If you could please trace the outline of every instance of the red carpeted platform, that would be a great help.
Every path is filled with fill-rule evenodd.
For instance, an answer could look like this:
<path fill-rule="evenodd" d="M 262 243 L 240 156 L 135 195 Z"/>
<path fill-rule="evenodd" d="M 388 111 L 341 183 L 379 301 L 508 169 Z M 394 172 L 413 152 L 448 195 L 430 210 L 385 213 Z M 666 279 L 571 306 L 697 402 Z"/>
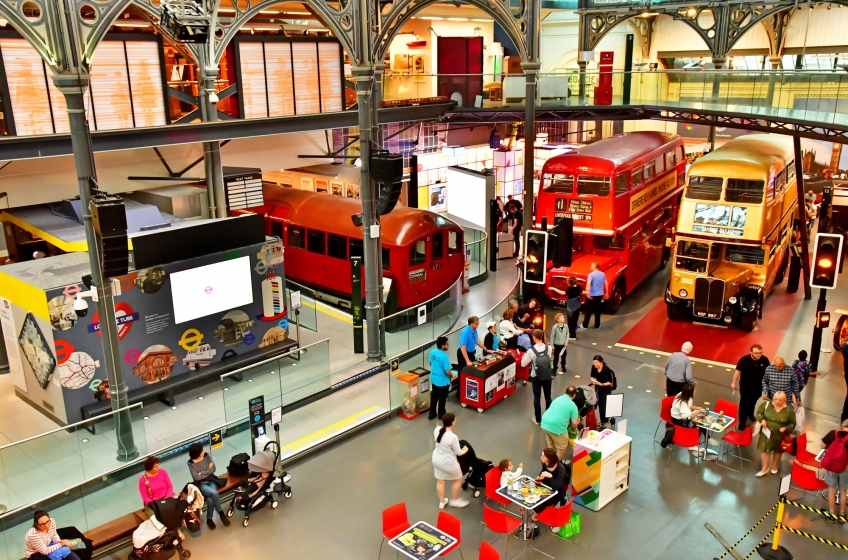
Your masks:
<path fill-rule="evenodd" d="M 689 341 L 695 346 L 690 357 L 706 362 L 733 367 L 741 356 L 748 352 L 750 346 L 756 343 L 763 347 L 765 355 L 773 359 L 798 306 L 803 297 L 803 291 L 788 295 L 782 285 L 765 300 L 763 320 L 758 321 L 755 331 L 747 333 L 734 326 L 729 327 L 693 322 L 674 322 L 667 319 L 665 303 L 661 301 L 642 318 L 616 345 L 667 354 L 678 351 L 684 342 Z M 790 363 L 794 356 L 784 356 Z"/>

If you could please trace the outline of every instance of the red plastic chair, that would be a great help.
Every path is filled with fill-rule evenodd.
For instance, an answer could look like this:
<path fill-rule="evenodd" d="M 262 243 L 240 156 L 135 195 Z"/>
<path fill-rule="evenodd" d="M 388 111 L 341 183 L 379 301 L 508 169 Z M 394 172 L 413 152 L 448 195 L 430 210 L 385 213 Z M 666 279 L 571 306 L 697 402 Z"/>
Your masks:
<path fill-rule="evenodd" d="M 822 468 L 821 463 L 815 459 L 816 455 L 807 450 L 807 433 L 803 433 L 798 435 L 796 440 L 797 448 L 796 460 L 803 465 L 809 466 L 815 468 Z"/>
<path fill-rule="evenodd" d="M 485 492 L 487 499 L 489 499 L 503 505 L 508 505 L 513 503 L 497 493 L 497 490 L 500 486 L 501 470 L 497 467 L 493 467 L 485 474 Z"/>
<path fill-rule="evenodd" d="M 459 550 L 461 556 L 464 560 L 464 556 L 459 548 L 461 540 L 461 521 L 456 517 L 443 511 L 440 511 L 437 520 L 437 529 L 456 539 L 456 543 L 447 549 L 444 550 L 440 556 L 446 555 L 454 550 Z"/>
<path fill-rule="evenodd" d="M 737 447 L 738 455 L 732 455 L 729 451 L 722 453 L 721 458 L 728 456 L 735 457 L 740 460 L 740 470 L 736 470 L 726 465 L 718 463 L 722 467 L 741 473 L 742 465 L 743 461 L 749 462 L 751 461 L 741 456 L 741 448 L 746 447 L 752 444 L 753 437 L 752 433 L 753 429 L 753 425 L 749 425 L 744 431 L 740 432 L 731 429 L 722 439 L 722 446 L 726 443 Z"/>
<path fill-rule="evenodd" d="M 544 524 L 550 527 L 562 527 L 570 521 L 572 514 L 572 508 L 573 500 L 564 505 L 557 507 L 548 507 L 536 515 L 536 521 Z M 547 556 L 552 557 L 543 551 L 536 548 L 531 545 L 531 548 Z M 559 537 L 569 542 L 573 544 L 573 542 L 563 537 Z"/>
<path fill-rule="evenodd" d="M 815 494 L 827 488 L 827 485 L 824 481 L 818 480 L 814 471 L 807 468 L 801 464 L 797 460 L 793 462 L 791 474 L 791 481 L 795 484 L 796 488 L 802 491 L 806 497 L 807 493 L 811 493 Z"/>
<path fill-rule="evenodd" d="M 484 503 L 483 519 L 484 527 L 483 533 L 487 527 L 493 532 L 499 534 L 493 543 L 497 541 L 502 535 L 507 534 L 507 541 L 505 555 L 508 559 L 508 551 L 509 539 L 512 535 L 511 532 L 521 527 L 522 521 L 511 517 L 504 513 L 498 512 Z M 484 542 L 482 533 L 481 535 L 481 546 Z"/>
<path fill-rule="evenodd" d="M 674 428 L 674 433 L 672 442 L 676 445 L 688 449 L 690 447 L 695 447 L 700 445 L 700 432 L 698 428 L 687 428 L 675 425 Z M 696 456 L 696 460 L 701 460 L 700 453 Z M 670 463 L 671 454 L 669 454 L 669 458 L 666 464 Z"/>
<path fill-rule="evenodd" d="M 500 555 L 497 551 L 493 546 L 486 542 L 482 542 L 481 545 L 478 560 L 500 560 Z"/>
<path fill-rule="evenodd" d="M 675 397 L 666 397 L 661 400 L 660 420 L 655 431 L 654 440 L 655 443 L 662 443 L 656 439 L 659 430 L 663 423 L 670 424 L 672 423 L 671 410 L 673 403 Z"/>
<path fill-rule="evenodd" d="M 720 413 L 724 413 L 725 415 L 735 419 L 739 423 L 739 417 L 738 404 L 728 400 L 724 399 L 717 399 L 715 406 L 715 412 Z"/>
<path fill-rule="evenodd" d="M 402 532 L 411 526 L 409 522 L 405 503 L 398 503 L 382 511 L 382 528 L 383 538 L 381 541 L 380 550 L 378 554 L 378 559 L 380 556 L 384 540 L 387 541 L 397 536 Z"/>

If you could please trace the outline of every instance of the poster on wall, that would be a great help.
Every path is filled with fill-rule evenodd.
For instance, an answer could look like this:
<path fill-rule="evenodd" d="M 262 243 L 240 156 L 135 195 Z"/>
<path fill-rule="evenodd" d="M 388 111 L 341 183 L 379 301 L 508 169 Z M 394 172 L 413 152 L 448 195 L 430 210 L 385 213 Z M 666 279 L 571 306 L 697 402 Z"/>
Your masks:
<path fill-rule="evenodd" d="M 330 183 L 331 190 L 331 194 L 335 196 L 344 197 L 344 183 L 334 181 Z"/>
<path fill-rule="evenodd" d="M 425 66 L 425 55 L 412 55 L 412 74 L 415 76 L 414 79 L 415 82 L 425 82 L 426 80 L 424 74 L 426 73 Z"/>
<path fill-rule="evenodd" d="M 313 178 L 309 177 L 301 177 L 300 182 L 300 190 L 307 190 L 311 191 L 315 189 L 313 189 Z"/>
<path fill-rule="evenodd" d="M 477 379 L 466 378 L 465 385 L 466 400 L 477 402 L 479 397 L 479 385 Z"/>
<path fill-rule="evenodd" d="M 32 369 L 41 388 L 46 389 L 57 364 L 45 338 L 40 329 L 33 314 L 28 311 L 18 338 L 22 352 Z"/>
<path fill-rule="evenodd" d="M 360 195 L 360 190 L 358 184 L 354 184 L 346 183 L 346 196 L 350 198 L 354 198 L 358 199 Z"/>
<path fill-rule="evenodd" d="M 13 383 L 16 387 L 22 391 L 27 392 L 26 378 L 24 372 L 21 351 L 16 338 L 17 329 L 15 324 L 11 302 L 0 297 L 0 323 L 2 326 L 6 351 Z"/>
<path fill-rule="evenodd" d="M 316 192 L 321 193 L 327 194 L 329 191 L 329 181 L 324 179 L 315 179 L 314 183 Z"/>

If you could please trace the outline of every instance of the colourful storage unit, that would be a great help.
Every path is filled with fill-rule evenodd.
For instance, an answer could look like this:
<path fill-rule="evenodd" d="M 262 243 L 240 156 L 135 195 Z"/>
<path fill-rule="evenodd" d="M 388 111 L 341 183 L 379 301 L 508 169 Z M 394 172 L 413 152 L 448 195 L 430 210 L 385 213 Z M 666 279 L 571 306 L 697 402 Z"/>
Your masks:
<path fill-rule="evenodd" d="M 585 437 L 576 440 L 574 450 L 572 481 L 574 496 L 574 502 L 594 511 L 598 511 L 628 488 L 632 438 L 608 429 L 601 432 L 589 431 Z"/>

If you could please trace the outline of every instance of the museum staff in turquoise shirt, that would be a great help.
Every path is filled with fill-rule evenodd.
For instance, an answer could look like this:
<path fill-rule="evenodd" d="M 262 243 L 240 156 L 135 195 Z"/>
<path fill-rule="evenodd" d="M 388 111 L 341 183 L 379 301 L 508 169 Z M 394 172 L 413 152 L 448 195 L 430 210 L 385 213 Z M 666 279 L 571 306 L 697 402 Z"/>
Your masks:
<path fill-rule="evenodd" d="M 484 354 L 489 353 L 480 339 L 478 334 L 479 318 L 475 316 L 468 317 L 468 325 L 463 328 L 460 335 L 459 347 L 457 351 L 457 358 L 460 368 L 466 365 L 472 366 L 475 359 L 476 347 L 480 347 Z"/>
<path fill-rule="evenodd" d="M 447 353 L 448 345 L 448 338 L 444 336 L 439 336 L 436 342 L 436 347 L 431 351 L 429 355 L 431 389 L 431 402 L 428 417 L 432 419 L 436 418 L 438 412 L 438 419 L 441 420 L 446 411 L 446 402 L 453 376 L 451 369 L 451 364 Z"/>

